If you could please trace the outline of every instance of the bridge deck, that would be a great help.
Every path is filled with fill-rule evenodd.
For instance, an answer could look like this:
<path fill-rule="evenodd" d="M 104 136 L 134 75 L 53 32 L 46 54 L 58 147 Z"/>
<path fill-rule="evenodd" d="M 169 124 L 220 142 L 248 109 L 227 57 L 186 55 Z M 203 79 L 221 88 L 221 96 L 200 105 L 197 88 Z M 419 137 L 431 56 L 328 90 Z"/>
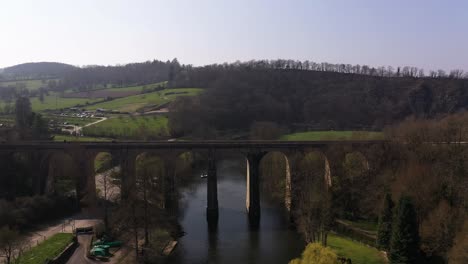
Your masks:
<path fill-rule="evenodd" d="M 82 147 L 86 149 L 247 149 L 268 148 L 283 149 L 311 147 L 321 147 L 333 145 L 350 145 L 354 146 L 361 145 L 370 145 L 388 142 L 384 140 L 357 140 L 311 141 L 290 141 L 242 140 L 207 140 L 205 141 L 123 141 L 101 142 L 61 142 L 39 141 L 33 141 L 15 142 L 11 143 L 7 142 L 0 143 L 0 150 L 42 149 L 63 149 L 77 147 Z"/>

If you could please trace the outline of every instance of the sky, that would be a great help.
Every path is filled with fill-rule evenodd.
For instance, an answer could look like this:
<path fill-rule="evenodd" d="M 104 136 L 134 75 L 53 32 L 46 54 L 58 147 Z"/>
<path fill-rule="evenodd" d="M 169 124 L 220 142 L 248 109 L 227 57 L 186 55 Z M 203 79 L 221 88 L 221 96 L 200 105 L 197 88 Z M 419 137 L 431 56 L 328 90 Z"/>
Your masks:
<path fill-rule="evenodd" d="M 63 62 L 79 66 L 88 65 L 113 65 L 157 59 L 162 60 L 177 58 L 181 63 L 198 65 L 259 59 L 288 59 L 335 63 L 366 64 L 372 66 L 415 66 L 427 69 L 462 69 L 468 72 L 468 1 L 464 0 L 286 0 L 65 0 L 0 0 L 0 68 L 26 62 L 51 61 Z"/>

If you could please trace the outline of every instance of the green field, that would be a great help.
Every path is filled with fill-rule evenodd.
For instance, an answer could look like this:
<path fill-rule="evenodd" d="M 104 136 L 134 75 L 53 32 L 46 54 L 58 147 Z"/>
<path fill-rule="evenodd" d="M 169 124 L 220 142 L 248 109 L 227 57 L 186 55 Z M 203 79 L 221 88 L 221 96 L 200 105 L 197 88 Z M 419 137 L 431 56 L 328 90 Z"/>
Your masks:
<path fill-rule="evenodd" d="M 26 80 L 10 81 L 6 81 L 0 82 L 0 87 L 4 87 L 13 86 L 19 88 L 17 87 L 22 86 L 24 85 L 26 89 L 31 90 L 36 90 L 42 87 L 47 87 L 47 84 L 49 80 L 47 79 L 48 80 L 44 80 L 44 82 L 41 80 Z M 49 79 L 52 80 L 56 80 L 54 79 Z"/>
<path fill-rule="evenodd" d="M 125 139 L 156 139 L 168 136 L 168 130 L 167 126 L 168 120 L 166 116 L 139 116 L 135 117 L 131 116 L 120 116 L 118 117 L 113 117 L 94 125 L 83 128 L 83 135 L 95 137 L 105 137 Z"/>
<path fill-rule="evenodd" d="M 82 136 L 78 137 L 70 135 L 65 135 L 59 134 L 61 135 L 56 134 L 58 135 L 54 135 L 54 141 L 58 141 L 79 142 L 102 142 L 109 141 L 113 140 L 109 138 L 97 137 L 90 137 Z"/>
<path fill-rule="evenodd" d="M 37 246 L 26 252 L 20 257 L 19 264 L 35 264 L 44 263 L 48 259 L 52 259 L 59 255 L 73 239 L 73 235 L 70 233 L 57 233 L 43 242 Z"/>
<path fill-rule="evenodd" d="M 172 101 L 179 96 L 193 96 L 198 94 L 202 92 L 202 89 L 194 88 L 182 88 L 178 89 L 167 89 L 160 91 L 126 97 L 113 100 L 86 107 L 86 108 L 90 110 L 94 110 L 100 108 L 111 110 L 117 110 L 123 112 L 134 112 L 143 107 L 150 105 L 160 105 Z M 169 93 L 184 93 L 182 94 L 168 94 Z"/>
<path fill-rule="evenodd" d="M 280 138 L 281 140 L 300 141 L 316 141 L 337 140 L 379 140 L 384 139 L 384 134 L 381 132 L 359 131 L 310 131 L 308 132 L 303 132 L 285 135 Z"/>
<path fill-rule="evenodd" d="M 386 263 L 385 259 L 381 253 L 375 248 L 354 241 L 347 238 L 338 236 L 333 234 L 329 234 L 327 242 L 328 246 L 336 252 L 338 256 L 343 257 L 350 258 L 353 264 L 382 264 Z"/>
<path fill-rule="evenodd" d="M 153 89 L 161 85 L 166 86 L 167 82 L 168 81 L 164 82 L 156 83 L 144 85 L 132 86 L 117 88 L 109 88 L 104 90 L 109 91 L 137 91 L 139 92 L 143 90 L 143 86 L 144 87 L 147 89 Z"/>
<path fill-rule="evenodd" d="M 58 96 L 52 94 L 44 97 L 44 102 L 40 102 L 39 98 L 35 97 L 34 98 L 30 98 L 32 109 L 33 111 L 37 111 L 52 110 L 73 107 L 79 104 L 84 106 L 88 101 L 88 103 L 92 103 L 100 100 L 101 99 L 94 99 L 72 98 L 61 98 Z"/>
<path fill-rule="evenodd" d="M 57 95 L 52 94 L 48 96 L 44 96 L 44 102 L 40 102 L 39 98 L 37 97 L 30 98 L 31 106 L 33 111 L 37 112 L 47 110 L 52 110 L 73 107 L 79 104 L 84 106 L 87 102 L 89 103 L 96 102 L 102 99 L 93 99 L 71 98 L 61 98 Z M 6 104 L 4 101 L 0 101 L 0 109 L 4 108 Z M 12 103 L 10 107 L 14 107 L 14 103 Z"/>

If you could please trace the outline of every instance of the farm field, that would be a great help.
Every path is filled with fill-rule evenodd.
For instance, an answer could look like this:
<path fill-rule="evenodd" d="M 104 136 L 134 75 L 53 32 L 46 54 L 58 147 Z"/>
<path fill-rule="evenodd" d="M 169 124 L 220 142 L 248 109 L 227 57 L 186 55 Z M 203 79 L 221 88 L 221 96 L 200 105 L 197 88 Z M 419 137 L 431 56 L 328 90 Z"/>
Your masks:
<path fill-rule="evenodd" d="M 32 109 L 34 111 L 38 111 L 51 110 L 67 108 L 76 106 L 77 105 L 86 105 L 86 102 L 91 103 L 101 100 L 99 99 L 92 99 L 70 98 L 61 98 L 57 95 L 58 96 L 51 94 L 53 95 L 45 96 L 44 98 L 44 102 L 40 102 L 39 98 L 35 97 L 34 98 L 30 98 Z"/>
<path fill-rule="evenodd" d="M 82 92 L 69 92 L 64 94 L 64 98 L 105 98 L 109 97 L 116 98 L 120 98 L 140 94 L 145 90 L 151 90 L 157 88 L 161 86 L 165 86 L 167 82 L 159 82 L 161 83 L 156 83 L 144 85 L 113 88 L 106 88 L 98 89 L 90 91 Z"/>
<path fill-rule="evenodd" d="M 285 135 L 280 138 L 281 140 L 300 141 L 316 141 L 337 140 L 380 140 L 384 139 L 384 135 L 382 132 L 362 131 L 310 131 L 308 132 L 303 132 Z"/>
<path fill-rule="evenodd" d="M 327 243 L 330 248 L 336 252 L 338 256 L 352 259 L 352 263 L 361 264 L 382 264 L 386 263 L 384 258 L 380 251 L 375 248 L 356 242 L 350 239 L 333 234 L 329 234 Z"/>
<path fill-rule="evenodd" d="M 57 80 L 55 79 L 48 79 L 44 80 L 44 83 L 43 80 L 28 80 L 8 81 L 4 81 L 0 82 L 0 87 L 5 87 L 12 86 L 16 87 L 21 86 L 24 84 L 25 88 L 29 90 L 36 90 L 42 87 L 46 87 L 49 80 Z"/>
<path fill-rule="evenodd" d="M 192 88 L 182 88 L 178 89 L 167 89 L 160 91 L 136 95 L 105 102 L 90 106 L 85 107 L 90 110 L 94 110 L 100 108 L 111 110 L 117 110 L 123 112 L 135 112 L 139 109 L 149 105 L 160 105 L 172 101 L 179 96 L 193 96 L 201 93 L 204 89 Z"/>
<path fill-rule="evenodd" d="M 73 235 L 70 233 L 58 233 L 54 235 L 30 250 L 25 252 L 20 258 L 19 263 L 24 264 L 33 264 L 44 263 L 48 260 L 52 259 L 60 254 L 73 239 Z"/>
<path fill-rule="evenodd" d="M 168 122 L 168 118 L 164 116 L 140 116 L 136 117 L 130 116 L 120 116 L 118 117 L 113 117 L 106 120 L 95 125 L 83 128 L 83 134 L 87 136 L 96 137 L 102 137 L 126 139 L 157 139 L 163 137 L 167 137 L 169 134 L 167 126 Z"/>

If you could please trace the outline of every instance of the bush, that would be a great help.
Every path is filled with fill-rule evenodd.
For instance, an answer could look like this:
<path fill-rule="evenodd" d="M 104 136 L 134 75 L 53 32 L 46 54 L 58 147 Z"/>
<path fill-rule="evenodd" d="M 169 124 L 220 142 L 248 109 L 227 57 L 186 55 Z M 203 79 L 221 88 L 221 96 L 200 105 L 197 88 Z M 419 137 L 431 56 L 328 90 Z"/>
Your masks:
<path fill-rule="evenodd" d="M 306 248 L 302 254 L 301 258 L 297 258 L 290 261 L 289 264 L 338 264 L 338 258 L 336 254 L 328 247 L 324 247 L 318 243 L 309 243 Z"/>

